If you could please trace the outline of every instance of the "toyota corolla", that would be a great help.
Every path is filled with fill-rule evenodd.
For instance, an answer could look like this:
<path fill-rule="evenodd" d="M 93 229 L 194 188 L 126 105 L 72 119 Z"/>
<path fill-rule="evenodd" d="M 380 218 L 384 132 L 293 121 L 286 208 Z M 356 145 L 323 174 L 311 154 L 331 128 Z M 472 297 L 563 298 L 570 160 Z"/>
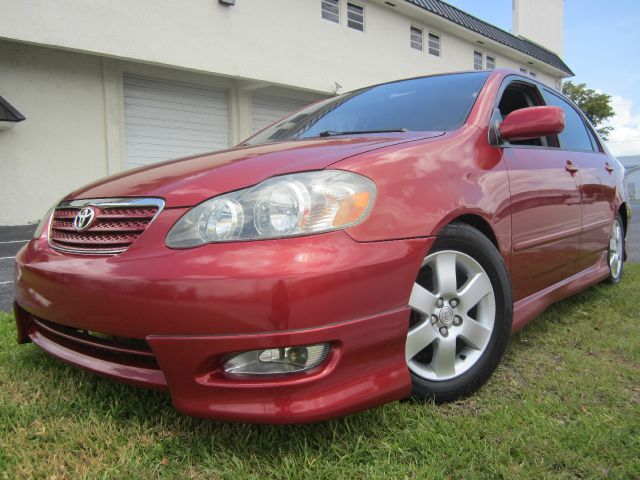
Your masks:
<path fill-rule="evenodd" d="M 630 217 L 623 185 L 623 171 L 581 112 L 556 90 L 514 71 L 496 70 L 431 76 L 386 83 L 320 101 L 270 126 L 234 148 L 132 170 L 88 185 L 68 195 L 46 214 L 30 243 L 17 254 L 15 273 L 15 315 L 20 343 L 32 342 L 53 357 L 91 372 L 135 385 L 169 391 L 175 407 L 186 414 L 233 421 L 277 423 L 309 422 L 343 415 L 411 396 L 443 402 L 471 395 L 487 381 L 501 360 L 511 333 L 523 327 L 550 304 L 601 281 L 620 282 L 625 256 L 625 234 Z"/>

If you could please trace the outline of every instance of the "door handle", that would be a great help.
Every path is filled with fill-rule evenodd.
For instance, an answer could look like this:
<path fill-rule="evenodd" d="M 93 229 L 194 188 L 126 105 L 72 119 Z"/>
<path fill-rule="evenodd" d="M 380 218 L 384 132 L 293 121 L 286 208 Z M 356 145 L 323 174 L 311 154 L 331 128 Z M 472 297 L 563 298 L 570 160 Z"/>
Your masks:
<path fill-rule="evenodd" d="M 605 171 L 606 169 L 609 173 L 610 175 L 614 170 L 614 169 L 607 161 L 605 165 Z"/>
<path fill-rule="evenodd" d="M 572 174 L 576 173 L 578 170 L 578 169 L 573 163 L 571 160 L 567 160 L 566 162 L 565 169 Z"/>

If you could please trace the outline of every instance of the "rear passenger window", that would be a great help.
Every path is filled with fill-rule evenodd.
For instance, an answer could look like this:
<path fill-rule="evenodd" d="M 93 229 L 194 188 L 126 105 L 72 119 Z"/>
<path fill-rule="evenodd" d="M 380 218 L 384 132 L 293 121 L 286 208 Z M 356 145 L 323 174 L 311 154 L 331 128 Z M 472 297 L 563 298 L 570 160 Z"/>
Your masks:
<path fill-rule="evenodd" d="M 591 128 L 587 127 L 588 133 L 590 137 L 594 151 L 600 152 L 602 151 L 598 141 L 596 137 Z"/>
<path fill-rule="evenodd" d="M 578 112 L 565 100 L 551 92 L 546 90 L 547 101 L 549 105 L 559 107 L 563 109 L 565 114 L 565 127 L 563 131 L 559 136 L 561 148 L 565 150 L 580 150 L 593 151 L 594 149 L 589 134 L 582 118 Z"/>

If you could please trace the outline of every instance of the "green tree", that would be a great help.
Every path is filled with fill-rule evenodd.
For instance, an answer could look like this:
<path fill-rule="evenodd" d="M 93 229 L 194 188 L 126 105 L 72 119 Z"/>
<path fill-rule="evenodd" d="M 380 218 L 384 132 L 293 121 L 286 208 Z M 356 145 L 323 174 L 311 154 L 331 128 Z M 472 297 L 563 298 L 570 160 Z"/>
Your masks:
<path fill-rule="evenodd" d="M 606 140 L 613 127 L 608 127 L 602 126 L 602 123 L 616 114 L 611 105 L 611 96 L 603 93 L 599 93 L 593 89 L 587 87 L 585 83 L 575 85 L 570 80 L 563 83 L 562 90 L 564 94 L 576 103 L 576 104 L 588 118 L 603 139 Z"/>

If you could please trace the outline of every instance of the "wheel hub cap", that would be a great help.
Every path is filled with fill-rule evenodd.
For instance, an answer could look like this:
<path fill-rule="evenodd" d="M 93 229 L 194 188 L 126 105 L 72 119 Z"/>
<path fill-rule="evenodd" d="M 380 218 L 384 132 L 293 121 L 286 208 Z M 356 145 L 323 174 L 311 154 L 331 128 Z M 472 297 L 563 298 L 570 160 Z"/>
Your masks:
<path fill-rule="evenodd" d="M 440 323 L 444 326 L 449 326 L 453 323 L 455 315 L 453 308 L 446 306 L 441 309 L 438 316 Z"/>

